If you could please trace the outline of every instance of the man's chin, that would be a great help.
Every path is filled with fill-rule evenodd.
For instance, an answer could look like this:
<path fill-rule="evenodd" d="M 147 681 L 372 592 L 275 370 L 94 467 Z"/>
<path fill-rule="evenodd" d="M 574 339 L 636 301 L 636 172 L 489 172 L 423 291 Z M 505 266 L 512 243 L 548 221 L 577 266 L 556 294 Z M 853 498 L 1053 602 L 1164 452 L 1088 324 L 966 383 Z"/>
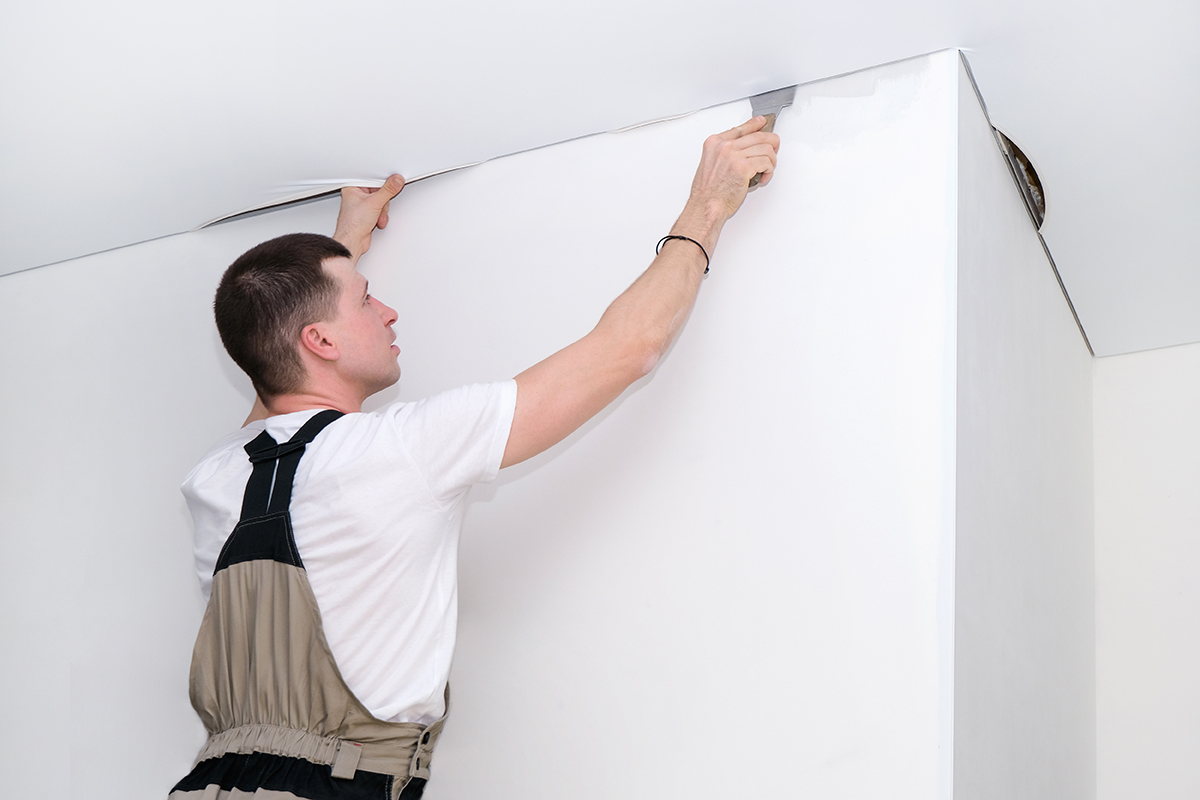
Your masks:
<path fill-rule="evenodd" d="M 399 382 L 400 376 L 398 368 L 395 373 L 381 378 L 377 382 L 370 386 L 370 390 L 367 397 L 370 397 L 394 386 Z"/>

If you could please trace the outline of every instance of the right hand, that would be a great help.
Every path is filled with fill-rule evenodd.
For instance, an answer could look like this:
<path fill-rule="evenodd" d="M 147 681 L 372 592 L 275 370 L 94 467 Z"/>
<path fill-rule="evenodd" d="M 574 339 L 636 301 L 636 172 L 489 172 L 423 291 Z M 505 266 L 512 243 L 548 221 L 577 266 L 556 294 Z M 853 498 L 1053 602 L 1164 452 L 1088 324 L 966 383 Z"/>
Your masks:
<path fill-rule="evenodd" d="M 734 128 L 709 137 L 704 144 L 702 157 L 691 188 L 691 201 L 700 203 L 711 211 L 718 212 L 723 219 L 731 218 L 740 207 L 747 194 L 749 181 L 757 174 L 762 173 L 761 186 L 765 186 L 770 180 L 775 167 L 780 138 L 774 132 L 761 132 L 767 121 L 764 116 L 757 116 Z"/>

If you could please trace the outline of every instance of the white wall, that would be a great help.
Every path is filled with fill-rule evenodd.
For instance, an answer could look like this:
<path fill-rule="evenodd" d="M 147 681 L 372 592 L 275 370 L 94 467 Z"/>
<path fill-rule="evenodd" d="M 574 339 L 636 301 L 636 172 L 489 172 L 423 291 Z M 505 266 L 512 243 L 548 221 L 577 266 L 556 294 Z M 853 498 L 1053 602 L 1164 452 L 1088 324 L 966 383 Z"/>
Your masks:
<path fill-rule="evenodd" d="M 672 796 L 950 797 L 955 713 L 953 709 L 955 414 L 964 408 L 956 378 L 958 59 L 944 53 L 801 88 L 776 129 L 784 139 L 780 173 L 729 225 L 684 336 L 655 374 L 566 443 L 475 493 L 463 545 L 461 638 L 454 673 L 455 711 L 436 762 L 430 798 Z M 2 631 L 7 634 L 1 702 L 29 727 L 6 735 L 0 761 L 19 789 L 34 764 L 59 777 L 63 755 L 34 744 L 53 740 L 70 719 L 72 776 L 52 788 L 81 797 L 109 752 L 97 744 L 137 739 L 149 764 L 131 793 L 153 796 L 185 772 L 202 735 L 185 702 L 187 662 L 199 612 L 185 510 L 174 486 L 209 443 L 240 422 L 251 400 L 247 383 L 221 353 L 208 308 L 219 273 L 242 249 L 285 230 L 331 230 L 335 206 L 323 203 L 0 279 L 0 331 L 23 344 L 3 356 L 19 390 L 4 392 Z M 376 294 L 398 307 L 403 380 L 377 402 L 416 397 L 466 381 L 506 378 L 588 331 L 608 301 L 638 275 L 683 202 L 702 138 L 750 115 L 741 102 L 651 128 L 568 143 L 409 187 L 363 265 Z"/>
<path fill-rule="evenodd" d="M 211 320 L 211 296 L 224 265 L 262 238 L 302 228 L 329 229 L 335 208 L 326 204 L 98 255 L 0 279 L 0 332 L 11 344 L 0 357 L 4 378 L 0 404 L 0 665 L 0 701 L 7 723 L 0 734 L 0 770 L 6 775 L 6 797 L 159 797 L 189 769 L 204 733 L 187 700 L 187 669 L 202 606 L 192 563 L 189 520 L 177 486 L 193 462 L 227 429 L 240 423 L 252 399 L 248 385 L 224 355 Z"/>
<path fill-rule="evenodd" d="M 1200 668 L 1200 518 L 1200 345 L 1195 344 L 1096 360 L 1095 370 L 1097 643 L 1098 797 L 1102 800 L 1132 800 L 1149 797 L 1195 797 L 1200 790 L 1200 691 L 1196 678 Z"/>
<path fill-rule="evenodd" d="M 958 184 L 958 418 L 955 676 L 955 800 L 1006 798 L 1086 799 L 1095 795 L 1092 411 L 1092 360 L 992 135 L 989 123 L 965 74 L 960 81 Z"/>
<path fill-rule="evenodd" d="M 939 791 L 939 647 L 950 631 L 939 626 L 938 607 L 951 583 L 939 557 L 949 516 L 952 378 L 947 378 L 947 337 L 952 335 L 953 209 L 945 189 L 952 179 L 955 60 L 946 54 L 803 89 L 779 123 L 784 167 L 729 226 L 693 316 L 669 358 L 597 425 L 476 496 L 463 546 L 462 633 L 452 682 L 457 706 L 437 761 L 431 797 L 875 796 L 929 798 Z M 589 329 L 607 301 L 635 277 L 682 202 L 702 137 L 749 115 L 741 103 L 659 127 L 551 148 L 415 187 L 371 265 L 370 280 L 381 296 L 399 302 L 404 394 L 418 395 L 469 379 L 509 375 Z M 459 221 L 454 236 L 424 236 L 448 217 Z"/>

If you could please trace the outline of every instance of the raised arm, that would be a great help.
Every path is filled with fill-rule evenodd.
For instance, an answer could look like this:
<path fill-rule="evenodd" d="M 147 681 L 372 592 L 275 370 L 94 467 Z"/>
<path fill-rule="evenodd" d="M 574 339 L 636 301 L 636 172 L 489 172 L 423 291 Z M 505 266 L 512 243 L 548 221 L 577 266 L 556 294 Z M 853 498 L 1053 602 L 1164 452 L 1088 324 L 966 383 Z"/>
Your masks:
<path fill-rule="evenodd" d="M 405 184 L 404 180 L 399 174 L 392 174 L 380 188 L 348 187 L 341 190 L 341 202 L 333 236 L 351 252 L 352 259 L 355 263 L 369 248 L 374 230 L 385 228 L 389 220 L 389 203 L 402 189 Z M 243 423 L 243 427 L 255 421 L 269 417 L 271 412 L 257 395 L 251 411 Z"/>
<path fill-rule="evenodd" d="M 381 188 L 345 187 L 341 192 L 341 203 L 333 237 L 350 250 L 355 262 L 369 249 L 373 230 L 386 228 L 389 218 L 389 202 L 404 188 L 404 180 L 399 174 L 390 176 Z"/>
<path fill-rule="evenodd" d="M 645 272 L 609 306 L 594 329 L 588 335 L 518 375 L 516 411 L 502 463 L 506 467 L 519 463 L 558 443 L 619 396 L 632 383 L 650 372 L 677 335 L 694 303 L 708 260 L 695 243 L 671 238 Z M 669 233 L 693 239 L 711 257 L 724 223 L 737 212 L 745 198 L 751 177 L 763 172 L 762 187 L 771 180 L 780 139 L 773 133 L 762 132 L 766 119 L 757 116 L 742 125 L 707 139 L 686 206 Z"/>

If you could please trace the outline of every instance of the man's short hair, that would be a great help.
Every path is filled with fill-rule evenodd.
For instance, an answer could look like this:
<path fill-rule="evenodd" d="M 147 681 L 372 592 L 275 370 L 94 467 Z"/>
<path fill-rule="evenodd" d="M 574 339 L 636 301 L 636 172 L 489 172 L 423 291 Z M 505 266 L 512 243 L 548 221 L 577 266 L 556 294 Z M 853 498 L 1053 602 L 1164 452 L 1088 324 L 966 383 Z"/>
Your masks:
<path fill-rule="evenodd" d="M 229 355 L 250 378 L 259 396 L 264 398 L 297 392 L 302 388 L 306 373 L 298 351 L 300 333 L 306 325 L 336 316 L 339 287 L 337 281 L 322 268 L 323 260 L 336 257 L 350 258 L 351 254 L 342 244 L 329 237 L 317 234 L 302 233 L 285 235 L 260 244 L 240 256 L 224 273 L 214 299 L 214 312 L 220 337 Z"/>

